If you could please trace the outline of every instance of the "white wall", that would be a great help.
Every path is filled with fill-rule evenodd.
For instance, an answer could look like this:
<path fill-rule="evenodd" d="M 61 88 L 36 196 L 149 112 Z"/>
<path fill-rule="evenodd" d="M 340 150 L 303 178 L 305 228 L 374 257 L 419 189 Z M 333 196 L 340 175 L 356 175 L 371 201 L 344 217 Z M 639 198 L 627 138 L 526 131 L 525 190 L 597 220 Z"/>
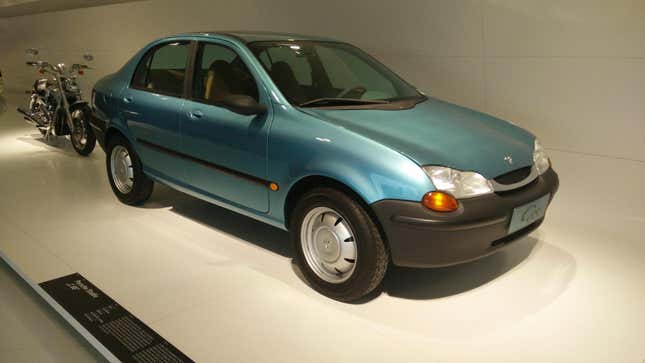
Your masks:
<path fill-rule="evenodd" d="M 184 31 L 228 29 L 251 29 L 296 32 L 330 36 L 349 41 L 371 52 L 414 84 L 432 95 L 513 121 L 535 132 L 549 148 L 640 160 L 645 162 L 645 0 L 413 0 L 397 2 L 387 1 L 289 1 L 285 0 L 199 1 L 152 0 L 143 2 L 107 6 L 0 20 L 0 63 L 8 88 L 15 92 L 28 87 L 36 75 L 24 65 L 24 48 L 39 47 L 43 55 L 52 60 L 75 61 L 87 49 L 96 55 L 96 71 L 85 80 L 90 83 L 100 76 L 118 69 L 136 50 L 157 37 Z M 32 32 L 33 26 L 43 30 Z"/>

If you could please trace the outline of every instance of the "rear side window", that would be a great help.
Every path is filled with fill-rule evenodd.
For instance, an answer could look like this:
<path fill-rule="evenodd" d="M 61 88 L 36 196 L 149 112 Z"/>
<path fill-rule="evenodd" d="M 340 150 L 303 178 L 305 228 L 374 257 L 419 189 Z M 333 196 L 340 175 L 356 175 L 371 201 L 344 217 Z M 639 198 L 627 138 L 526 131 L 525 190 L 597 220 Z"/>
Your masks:
<path fill-rule="evenodd" d="M 186 73 L 186 68 L 189 52 L 189 42 L 175 42 L 162 45 L 152 49 L 142 59 L 136 69 L 131 85 L 135 88 L 146 90 L 156 93 L 178 96 L 183 95 L 184 84 Z"/>

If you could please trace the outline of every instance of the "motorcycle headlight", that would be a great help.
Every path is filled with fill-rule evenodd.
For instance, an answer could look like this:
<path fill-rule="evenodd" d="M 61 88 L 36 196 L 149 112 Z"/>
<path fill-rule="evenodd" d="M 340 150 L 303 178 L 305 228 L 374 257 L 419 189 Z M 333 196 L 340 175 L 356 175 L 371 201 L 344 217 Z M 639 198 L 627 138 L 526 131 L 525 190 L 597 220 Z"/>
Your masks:
<path fill-rule="evenodd" d="M 73 81 L 69 79 L 66 79 L 63 85 L 64 88 L 66 92 L 73 93 L 77 93 L 79 92 L 79 88 L 77 84 Z"/>
<path fill-rule="evenodd" d="M 440 166 L 425 166 L 423 169 L 437 189 L 439 191 L 447 192 L 458 199 L 469 198 L 490 193 L 492 193 L 493 189 L 491 183 L 484 177 L 476 172 L 462 171 Z"/>
<path fill-rule="evenodd" d="M 550 167 L 550 161 L 544 149 L 540 143 L 536 137 L 534 143 L 533 162 L 540 175 L 547 171 Z"/>

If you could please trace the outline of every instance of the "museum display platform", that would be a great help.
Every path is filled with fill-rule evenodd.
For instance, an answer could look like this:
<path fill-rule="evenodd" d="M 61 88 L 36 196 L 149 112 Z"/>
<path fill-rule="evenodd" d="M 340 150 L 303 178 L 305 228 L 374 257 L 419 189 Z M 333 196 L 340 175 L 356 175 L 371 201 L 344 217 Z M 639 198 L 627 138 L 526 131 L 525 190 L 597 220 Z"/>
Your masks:
<path fill-rule="evenodd" d="M 22 121 L 11 103 L 0 117 L 0 254 L 23 278 L 109 360 L 118 361 L 114 351 L 102 343 L 52 296 L 51 282 L 77 273 L 190 359 L 200 362 L 317 362 L 368 362 L 497 361 L 640 362 L 645 358 L 645 311 L 642 307 L 645 300 L 645 207 L 641 183 L 645 176 L 644 162 L 549 150 L 553 164 L 561 178 L 561 187 L 542 227 L 497 254 L 475 262 L 452 267 L 423 270 L 393 268 L 379 294 L 351 305 L 328 299 L 305 285 L 293 263 L 289 234 L 157 184 L 149 202 L 140 207 L 124 206 L 112 194 L 106 177 L 104 152 L 98 147 L 88 158 L 79 157 L 64 138 L 46 144 L 36 130 Z"/>

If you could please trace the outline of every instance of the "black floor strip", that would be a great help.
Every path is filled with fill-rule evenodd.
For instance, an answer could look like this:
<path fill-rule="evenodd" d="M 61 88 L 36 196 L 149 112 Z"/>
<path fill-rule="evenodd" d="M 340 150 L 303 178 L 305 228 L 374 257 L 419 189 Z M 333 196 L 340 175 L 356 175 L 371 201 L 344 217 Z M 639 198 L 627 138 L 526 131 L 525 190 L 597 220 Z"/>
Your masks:
<path fill-rule="evenodd" d="M 144 363 L 161 362 L 180 363 L 193 361 L 149 327 L 78 273 L 40 283 L 41 287 L 76 320 L 116 357 L 123 362 Z"/>

